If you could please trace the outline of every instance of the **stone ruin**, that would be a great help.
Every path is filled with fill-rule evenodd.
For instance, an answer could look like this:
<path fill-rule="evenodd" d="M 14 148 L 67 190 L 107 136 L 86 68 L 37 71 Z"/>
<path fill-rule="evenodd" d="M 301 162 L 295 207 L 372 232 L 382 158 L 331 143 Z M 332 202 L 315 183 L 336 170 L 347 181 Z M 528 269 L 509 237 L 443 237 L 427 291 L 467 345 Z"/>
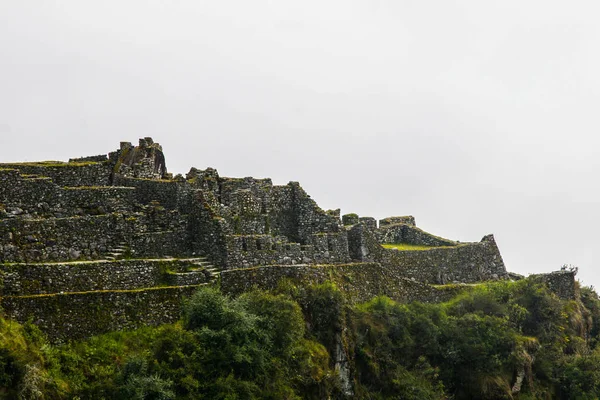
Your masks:
<path fill-rule="evenodd" d="M 124 141 L 117 150 L 108 154 L 72 159 L 67 162 L 0 163 L 0 303 L 7 316 L 22 322 L 31 319 L 55 341 L 85 337 L 102 332 L 170 322 L 179 318 L 182 299 L 202 285 L 218 283 L 225 292 L 236 293 L 252 287 L 275 287 L 283 277 L 312 283 L 332 279 L 355 301 L 363 301 L 381 293 L 399 300 L 443 301 L 452 295 L 452 290 L 441 290 L 437 285 L 469 283 L 510 278 L 492 235 L 485 236 L 479 243 L 461 243 L 435 236 L 418 228 L 412 216 L 386 218 L 378 222 L 373 218 L 322 210 L 297 182 L 277 186 L 269 179 L 221 177 L 215 169 L 191 169 L 185 177 L 168 174 L 162 148 L 150 138 L 143 138 L 136 147 Z M 407 249 L 385 248 L 402 243 Z"/>

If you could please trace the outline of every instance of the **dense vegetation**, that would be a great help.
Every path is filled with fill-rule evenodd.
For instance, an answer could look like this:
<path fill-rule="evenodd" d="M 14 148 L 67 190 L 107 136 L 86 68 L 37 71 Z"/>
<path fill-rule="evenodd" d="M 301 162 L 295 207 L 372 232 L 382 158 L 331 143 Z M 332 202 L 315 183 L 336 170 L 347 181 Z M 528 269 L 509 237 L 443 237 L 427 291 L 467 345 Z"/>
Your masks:
<path fill-rule="evenodd" d="M 365 304 L 346 305 L 343 294 L 331 284 L 302 288 L 285 281 L 275 292 L 254 291 L 232 299 L 211 288 L 201 289 L 186 304 L 182 320 L 177 324 L 126 332 L 117 332 L 63 345 L 50 345 L 33 325 L 0 320 L 0 398 L 43 399 L 311 399 L 343 398 L 349 389 L 359 399 L 600 399 L 600 350 L 597 345 L 600 328 L 600 302 L 592 289 L 582 288 L 580 300 L 561 300 L 544 286 L 528 280 L 477 285 L 445 304 L 400 304 L 384 297 L 378 297 Z"/>

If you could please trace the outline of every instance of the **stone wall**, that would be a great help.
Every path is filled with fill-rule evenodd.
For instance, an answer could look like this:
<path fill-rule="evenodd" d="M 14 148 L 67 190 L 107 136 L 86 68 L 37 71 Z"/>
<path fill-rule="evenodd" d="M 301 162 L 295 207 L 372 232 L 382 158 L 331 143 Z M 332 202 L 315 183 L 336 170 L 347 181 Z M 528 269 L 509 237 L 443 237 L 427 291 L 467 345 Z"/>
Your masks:
<path fill-rule="evenodd" d="M 111 186 L 107 187 L 67 187 L 62 189 L 57 193 L 58 198 L 54 203 L 55 207 L 57 206 L 63 209 L 63 213 L 72 215 L 80 210 L 88 214 L 96 215 L 117 212 L 123 212 L 132 211 L 137 209 L 136 192 L 134 188 L 128 187 L 122 187 Z M 52 208 L 52 202 L 48 205 Z"/>
<path fill-rule="evenodd" d="M 380 245 L 377 237 L 378 231 L 371 230 L 363 223 L 351 227 L 348 233 L 350 254 L 353 260 L 360 261 L 373 261 L 396 268 L 405 276 L 421 282 L 435 284 L 458 283 L 472 283 L 486 280 L 507 279 L 508 277 L 502 258 L 492 235 L 485 236 L 480 243 L 464 243 L 452 246 L 442 247 L 434 247 L 424 250 L 408 250 L 386 249 Z M 405 226 L 410 232 L 422 233 L 417 227 Z M 406 225 L 396 225 L 389 228 L 394 233 L 400 226 L 400 230 Z M 423 232 L 424 236 L 417 236 L 429 239 L 429 234 Z M 430 235 L 435 240 L 435 236 Z"/>
<path fill-rule="evenodd" d="M 35 262 L 97 259 L 107 255 L 112 248 L 128 245 L 136 256 L 166 256 L 186 253 L 188 233 L 185 223 L 176 212 L 165 212 L 164 214 L 154 215 L 147 213 L 124 214 L 116 213 L 103 215 L 44 219 L 8 219 L 0 220 L 0 262 Z"/>
<path fill-rule="evenodd" d="M 288 241 L 286 237 L 280 236 L 276 237 L 269 235 L 226 235 L 227 260 L 226 265 L 227 269 L 244 268 L 261 265 L 280 264 L 337 263 L 342 263 L 350 261 L 346 231 L 336 233 L 324 233 L 311 235 L 308 240 L 308 244 L 303 245 Z"/>
<path fill-rule="evenodd" d="M 122 141 L 120 149 L 110 154 L 73 159 L 69 163 L 53 162 L 0 164 L 0 263 L 5 263 L 0 269 L 4 283 L 0 293 L 9 294 L 1 300 L 10 314 L 21 321 L 30 316 L 55 338 L 83 337 L 109 330 L 129 328 L 144 323 L 168 322 L 176 319 L 183 290 L 178 289 L 130 290 L 163 284 L 192 285 L 204 282 L 209 276 L 202 269 L 170 270 L 175 261 L 131 260 L 107 262 L 78 262 L 110 258 L 154 258 L 168 256 L 206 256 L 214 265 L 229 270 L 222 275 L 224 288 L 233 293 L 256 285 L 268 287 L 287 277 L 302 282 L 333 280 L 356 301 L 364 301 L 375 295 L 384 294 L 401 301 L 440 301 L 450 294 L 425 283 L 475 282 L 506 277 L 505 268 L 493 238 L 487 237 L 479 243 L 461 244 L 429 234 L 416 228 L 413 216 L 381 219 L 379 230 L 373 218 L 347 214 L 341 219 L 339 210 L 323 211 L 296 181 L 279 187 L 267 179 L 220 177 L 215 169 L 198 170 L 193 167 L 185 177 L 168 175 L 162 148 L 150 138 L 142 138 L 138 146 Z M 404 243 L 434 247 L 424 251 L 397 251 L 385 249 L 379 243 Z M 548 279 L 565 294 L 570 292 L 561 277 Z M 87 292 L 57 295 L 51 292 Z M 251 268 L 260 265 L 276 265 L 263 268 Z"/>
<path fill-rule="evenodd" d="M 235 295 L 256 287 L 263 289 L 271 289 L 276 288 L 282 279 L 288 279 L 300 285 L 315 284 L 332 281 L 346 294 L 348 300 L 354 303 L 367 301 L 378 295 L 384 295 L 398 301 L 407 302 L 411 301 L 440 302 L 448 300 L 465 288 L 458 286 L 450 288 L 440 289 L 408 279 L 398 269 L 376 263 L 355 263 L 335 265 L 306 265 L 290 266 L 280 265 L 259 267 L 239 270 L 224 271 L 221 275 L 221 291 Z"/>
<path fill-rule="evenodd" d="M 288 184 L 284 186 L 273 186 L 267 207 L 269 227 L 269 233 L 275 236 L 283 236 L 287 237 L 289 241 L 296 242 L 300 242 L 300 238 L 298 234 L 298 215 L 295 208 L 295 199 L 293 186 Z"/>
<path fill-rule="evenodd" d="M 245 178 L 241 179 L 225 178 L 220 178 L 219 202 L 223 205 L 219 210 L 219 214 L 226 220 L 230 227 L 230 231 L 235 234 L 264 234 L 269 233 L 270 228 L 269 223 L 269 206 L 273 186 L 270 179 L 263 179 Z"/>
<path fill-rule="evenodd" d="M 348 234 L 349 252 L 350 256 L 353 260 L 365 262 L 370 261 L 384 260 L 387 254 L 386 249 L 384 249 L 376 238 L 375 234 L 375 230 L 371 229 L 371 225 L 369 221 L 366 223 L 361 222 L 361 223 L 348 227 Z"/>
<path fill-rule="evenodd" d="M 435 236 L 412 225 L 404 224 L 396 224 L 392 225 L 385 225 L 374 231 L 375 232 L 375 236 L 380 243 L 387 243 L 392 244 L 401 243 L 425 246 L 454 246 L 458 244 L 457 242 Z"/>
<path fill-rule="evenodd" d="M 172 275 L 178 274 L 176 279 L 180 285 L 191 284 L 186 282 L 186 270 L 198 267 L 194 263 L 195 259 L 139 260 L 92 261 L 64 263 L 20 264 L 8 264 L 0 265 L 0 281 L 3 285 L 0 289 L 0 296 L 6 296 L 43 294 L 67 292 L 82 292 L 98 290 L 130 290 L 165 285 L 174 279 Z M 208 282 L 208 272 L 193 278 L 192 284 Z"/>
<path fill-rule="evenodd" d="M 180 229 L 174 230 L 155 232 L 148 232 L 135 234 L 127 238 L 126 242 L 130 249 L 132 257 L 137 258 L 147 257 L 184 256 L 190 256 L 194 254 L 191 250 L 187 230 Z"/>
<path fill-rule="evenodd" d="M 154 143 L 152 138 L 147 137 L 145 138 L 140 138 L 138 146 L 134 146 L 128 142 L 120 142 L 120 149 L 109 154 L 109 158 L 113 173 L 123 176 L 146 179 L 161 179 L 166 177 L 167 173 L 166 163 L 162 148 L 158 143 Z"/>
<path fill-rule="evenodd" d="M 42 176 L 51 178 L 58 186 L 66 186 L 70 187 L 77 186 L 110 186 L 111 166 L 106 162 L 77 162 L 69 163 L 54 161 L 50 162 L 28 163 L 8 163 L 0 164 L 0 168 L 10 168 L 19 170 L 21 174 Z"/>
<path fill-rule="evenodd" d="M 529 279 L 542 283 L 548 286 L 549 289 L 563 299 L 575 299 L 579 297 L 579 295 L 575 279 L 576 271 L 564 270 L 543 274 L 530 275 Z"/>
<path fill-rule="evenodd" d="M 69 159 L 69 163 L 74 163 L 95 162 L 104 162 L 108 161 L 108 157 L 107 154 L 99 154 L 101 155 L 88 156 L 76 158 L 73 158 Z"/>
<path fill-rule="evenodd" d="M 415 218 L 412 216 L 395 216 L 391 217 L 388 217 L 380 220 L 379 223 L 379 227 L 381 228 L 393 225 L 402 224 L 407 225 L 416 226 Z"/>
<path fill-rule="evenodd" d="M 370 256 L 370 247 L 381 247 L 378 243 L 373 240 L 374 243 L 367 243 L 367 237 L 364 231 L 368 229 L 368 225 L 360 223 L 349 227 L 348 232 L 349 255 L 352 260 L 361 261 L 373 261 L 374 257 Z"/>
<path fill-rule="evenodd" d="M 165 287 L 131 291 L 105 291 L 12 297 L 8 296 L 0 298 L 0 304 L 6 316 L 23 323 L 31 319 L 49 338 L 53 342 L 60 342 L 72 339 L 80 339 L 107 332 L 134 329 L 149 325 L 154 326 L 177 321 L 181 315 L 182 304 L 185 298 L 192 295 L 197 286 L 187 286 L 185 287 Z"/>
<path fill-rule="evenodd" d="M 297 215 L 298 231 L 298 236 L 300 243 L 307 243 L 310 237 L 315 234 L 325 232 L 329 233 L 340 232 L 342 225 L 340 219 L 335 217 L 321 209 L 317 204 L 300 186 L 297 182 L 290 182 L 294 195 L 295 210 Z"/>
<path fill-rule="evenodd" d="M 63 218 L 69 216 L 85 214 L 102 214 L 111 212 L 133 210 L 137 204 L 134 188 L 107 186 L 85 186 L 63 187 L 56 185 L 52 179 L 47 177 L 39 177 L 31 178 L 24 176 L 14 169 L 0 169 L 0 203 L 10 210 L 15 209 L 17 215 Z M 16 216 L 9 213 L 6 217 Z"/>
<path fill-rule="evenodd" d="M 128 220 L 118 214 L 108 214 L 110 215 L 30 220 L 20 219 L 0 220 L 0 262 L 37 262 L 49 260 L 57 261 L 96 258 L 105 253 L 112 247 L 116 246 L 124 240 L 132 231 L 135 220 Z"/>
<path fill-rule="evenodd" d="M 179 182 L 175 180 L 166 179 L 156 180 L 133 178 L 115 175 L 113 179 L 113 184 L 117 186 L 122 186 L 135 188 L 134 192 L 136 200 L 138 204 L 149 204 L 155 202 L 168 209 L 178 209 L 179 206 L 185 204 L 191 191 L 184 182 Z"/>
<path fill-rule="evenodd" d="M 227 264 L 226 235 L 228 228 L 227 222 L 217 212 L 219 204 L 213 191 L 196 190 L 193 195 L 194 199 L 189 217 L 188 231 L 189 235 L 190 250 L 195 254 L 203 255 L 207 257 L 216 265 L 224 268 Z"/>
<path fill-rule="evenodd" d="M 357 224 L 360 222 L 359 216 L 358 215 L 354 213 L 349 213 L 351 214 L 346 214 L 342 216 L 342 224 L 345 226 Z"/>
<path fill-rule="evenodd" d="M 386 249 L 376 258 L 379 262 L 399 269 L 404 276 L 415 279 L 421 282 L 436 284 L 457 283 L 469 283 L 508 278 L 502 258 L 496 245 L 492 235 L 483 238 L 481 242 L 462 244 L 451 247 L 442 247 L 423 250 L 398 251 L 393 249 Z"/>

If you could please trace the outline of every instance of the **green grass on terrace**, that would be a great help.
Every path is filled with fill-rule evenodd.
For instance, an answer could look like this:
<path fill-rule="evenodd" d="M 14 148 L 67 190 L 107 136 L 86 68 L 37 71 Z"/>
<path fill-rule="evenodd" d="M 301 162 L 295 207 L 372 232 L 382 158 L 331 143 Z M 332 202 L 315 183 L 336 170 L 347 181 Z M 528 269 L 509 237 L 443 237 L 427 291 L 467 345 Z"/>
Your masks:
<path fill-rule="evenodd" d="M 411 251 L 426 250 L 438 248 L 443 248 L 452 247 L 454 246 L 430 246 L 418 245 L 402 243 L 398 243 L 396 244 L 382 244 L 383 247 L 387 249 L 396 249 L 402 251 Z"/>
<path fill-rule="evenodd" d="M 48 161 L 22 162 L 6 163 L 4 164 L 12 166 L 17 166 L 21 165 L 23 166 L 44 167 L 76 167 L 87 166 L 91 165 L 102 164 L 102 162 L 91 161 L 77 162 L 67 162 L 50 160 Z"/>

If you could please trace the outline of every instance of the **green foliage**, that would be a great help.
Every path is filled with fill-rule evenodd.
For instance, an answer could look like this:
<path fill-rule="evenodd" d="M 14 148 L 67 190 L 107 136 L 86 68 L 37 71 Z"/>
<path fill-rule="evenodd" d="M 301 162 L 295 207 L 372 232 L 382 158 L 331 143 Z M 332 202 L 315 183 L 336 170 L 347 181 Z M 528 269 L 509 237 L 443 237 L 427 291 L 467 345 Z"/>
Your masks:
<path fill-rule="evenodd" d="M 589 309 L 581 302 L 561 300 L 543 285 L 524 280 L 516 283 L 504 282 L 481 285 L 461 294 L 448 303 L 436 305 L 412 304 L 398 304 L 387 298 L 377 298 L 354 309 L 353 322 L 356 339 L 356 366 L 359 373 L 358 390 L 366 397 L 376 392 L 383 398 L 393 398 L 399 391 L 398 382 L 425 391 L 417 396 L 424 398 L 444 398 L 449 395 L 456 399 L 515 399 L 512 389 L 516 373 L 521 370 L 525 379 L 520 391 L 522 398 L 598 398 L 597 388 L 600 378 L 593 367 L 597 357 L 588 355 L 589 347 L 586 342 L 596 325 L 592 322 L 598 315 L 598 299 L 586 291 L 583 298 Z M 596 332 L 591 338 L 590 343 L 595 343 Z M 401 398 L 412 398 L 406 392 Z M 423 371 L 430 371 L 428 376 L 422 376 Z"/>
<path fill-rule="evenodd" d="M 323 344 L 329 349 L 334 348 L 338 335 L 342 330 L 345 324 L 344 305 L 345 307 L 344 297 L 341 291 L 332 282 L 327 282 L 323 284 L 305 287 L 298 291 L 296 299 L 303 308 L 305 318 L 311 334 L 314 339 Z"/>
<path fill-rule="evenodd" d="M 600 349 L 598 345 L 600 302 L 594 291 L 583 287 L 580 300 L 561 300 L 543 285 L 529 280 L 501 282 L 474 286 L 444 304 L 398 303 L 386 297 L 377 297 L 363 304 L 349 305 L 340 290 L 331 283 L 298 287 L 291 281 L 282 281 L 275 292 L 253 290 L 233 299 L 210 287 L 201 288 L 185 305 L 183 319 L 179 323 L 103 335 L 86 340 L 59 345 L 49 345 L 42 334 L 31 324 L 20 325 L 0 318 L 0 399 L 302 399 L 343 398 L 339 362 L 345 356 L 355 399 L 600 399 Z M 524 377 L 519 391 L 513 391 L 517 376 Z"/>
<path fill-rule="evenodd" d="M 43 343 L 43 336 L 36 327 L 31 324 L 20 325 L 15 322 L 0 318 L 0 399 L 37 399 L 44 389 L 47 382 L 47 372 L 43 369 L 44 357 L 40 348 Z"/>

